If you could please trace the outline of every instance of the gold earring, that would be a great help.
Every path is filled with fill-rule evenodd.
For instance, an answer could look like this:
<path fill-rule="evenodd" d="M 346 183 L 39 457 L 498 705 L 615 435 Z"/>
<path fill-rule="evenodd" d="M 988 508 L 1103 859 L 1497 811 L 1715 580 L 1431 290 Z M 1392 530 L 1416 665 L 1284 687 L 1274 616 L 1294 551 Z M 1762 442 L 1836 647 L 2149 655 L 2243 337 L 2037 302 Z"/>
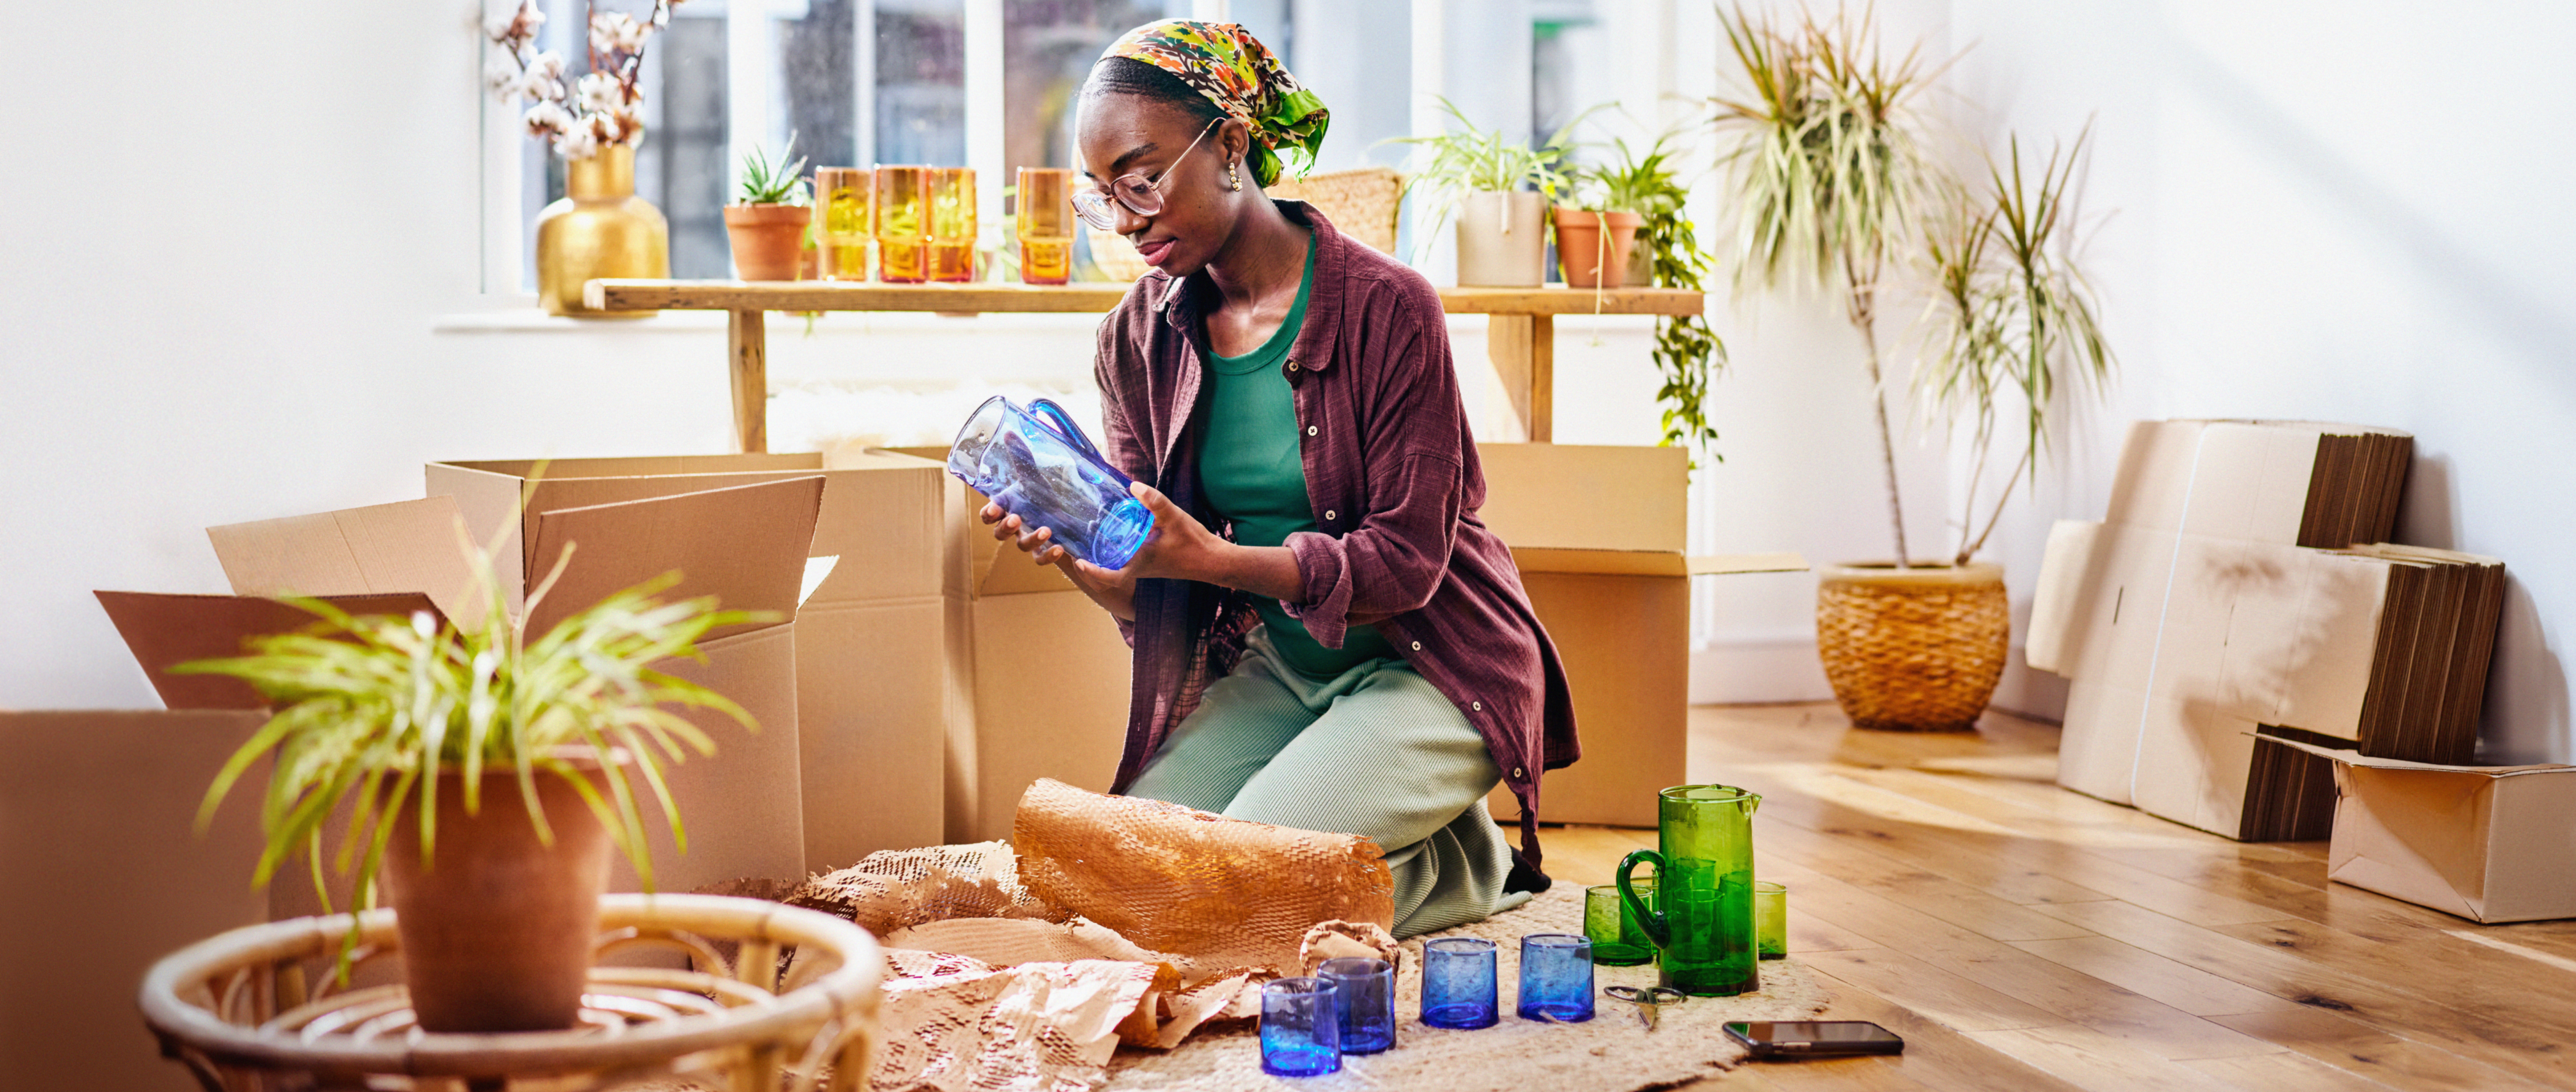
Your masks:
<path fill-rule="evenodd" d="M 1234 162 L 1229 162 L 1228 167 L 1229 191 L 1239 192 L 1242 188 L 1238 172 L 1238 165 Z"/>

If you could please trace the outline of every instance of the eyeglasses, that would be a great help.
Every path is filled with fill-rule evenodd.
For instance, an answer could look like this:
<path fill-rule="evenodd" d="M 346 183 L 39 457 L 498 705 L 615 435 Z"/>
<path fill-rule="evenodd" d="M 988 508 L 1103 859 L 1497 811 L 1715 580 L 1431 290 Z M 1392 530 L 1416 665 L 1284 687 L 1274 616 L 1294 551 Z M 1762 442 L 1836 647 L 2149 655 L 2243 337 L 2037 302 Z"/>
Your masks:
<path fill-rule="evenodd" d="M 1226 119 L 1218 118 L 1212 120 L 1171 164 L 1151 180 L 1135 173 L 1122 175 L 1112 180 L 1105 188 L 1083 187 L 1076 190 L 1072 199 L 1077 215 L 1088 224 L 1106 232 L 1117 228 L 1117 210 L 1111 203 L 1113 197 L 1118 205 L 1139 216 L 1153 216 L 1164 210 L 1164 199 L 1158 188 L 1161 180 L 1169 175 L 1204 138 L 1206 134 Z"/>

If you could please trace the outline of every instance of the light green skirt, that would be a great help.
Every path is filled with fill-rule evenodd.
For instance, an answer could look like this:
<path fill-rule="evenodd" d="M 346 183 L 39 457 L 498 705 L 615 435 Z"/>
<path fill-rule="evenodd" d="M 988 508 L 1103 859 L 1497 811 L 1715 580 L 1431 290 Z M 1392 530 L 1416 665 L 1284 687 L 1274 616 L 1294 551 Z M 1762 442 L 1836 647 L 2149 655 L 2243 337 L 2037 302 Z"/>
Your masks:
<path fill-rule="evenodd" d="M 1223 815 L 1294 828 L 1357 834 L 1372 839 L 1384 852 L 1394 876 L 1395 936 L 1407 937 L 1479 920 L 1528 898 L 1502 892 L 1511 864 L 1510 848 L 1484 801 L 1501 777 L 1480 734 L 1445 696 L 1401 659 L 1377 659 L 1330 678 L 1304 676 L 1276 656 L 1264 629 L 1255 629 L 1234 671 L 1209 686 L 1200 705 L 1168 736 L 1128 792 Z"/>

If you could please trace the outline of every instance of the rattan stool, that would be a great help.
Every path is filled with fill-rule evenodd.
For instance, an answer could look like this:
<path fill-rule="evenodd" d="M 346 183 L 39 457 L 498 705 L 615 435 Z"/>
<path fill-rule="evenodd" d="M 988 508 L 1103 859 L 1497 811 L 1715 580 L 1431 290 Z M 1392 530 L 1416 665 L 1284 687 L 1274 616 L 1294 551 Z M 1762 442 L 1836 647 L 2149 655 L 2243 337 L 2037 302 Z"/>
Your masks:
<path fill-rule="evenodd" d="M 834 1092 L 863 1088 L 874 1051 L 884 958 L 873 937 L 849 921 L 772 902 L 700 895 L 613 895 L 602 898 L 600 956 L 646 946 L 685 952 L 700 970 L 594 965 L 579 1026 L 566 1031 L 499 1034 L 430 1034 L 415 1028 L 401 984 L 330 991 L 329 969 L 350 924 L 348 915 L 297 919 L 235 930 L 192 945 L 159 961 L 146 976 L 139 1003 L 166 1056 L 184 1063 L 210 1092 L 283 1088 L 448 1089 L 583 1092 L 642 1084 L 693 1084 L 729 1092 L 809 1092 L 827 1069 Z M 379 959 L 397 950 L 393 911 L 375 909 L 362 915 L 359 960 Z M 780 952 L 798 950 L 788 982 L 780 982 Z"/>

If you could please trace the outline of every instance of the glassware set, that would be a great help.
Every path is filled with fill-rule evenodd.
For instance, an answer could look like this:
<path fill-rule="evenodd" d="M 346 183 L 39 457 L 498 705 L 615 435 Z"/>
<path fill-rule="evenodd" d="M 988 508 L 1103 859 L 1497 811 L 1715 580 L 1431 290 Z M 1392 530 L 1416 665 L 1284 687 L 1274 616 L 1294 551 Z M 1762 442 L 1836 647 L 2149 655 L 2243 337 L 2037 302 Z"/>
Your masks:
<path fill-rule="evenodd" d="M 869 274 L 869 248 L 875 246 L 877 279 L 886 283 L 967 283 L 975 280 L 979 220 L 974 169 L 882 164 L 874 169 L 823 166 L 814 173 L 813 227 L 818 250 L 816 274 L 826 281 L 866 281 Z M 1032 284 L 1064 284 L 1070 281 L 1072 242 L 1071 172 L 1065 169 L 1020 168 L 1013 228 L 1020 247 L 1022 282 Z"/>

